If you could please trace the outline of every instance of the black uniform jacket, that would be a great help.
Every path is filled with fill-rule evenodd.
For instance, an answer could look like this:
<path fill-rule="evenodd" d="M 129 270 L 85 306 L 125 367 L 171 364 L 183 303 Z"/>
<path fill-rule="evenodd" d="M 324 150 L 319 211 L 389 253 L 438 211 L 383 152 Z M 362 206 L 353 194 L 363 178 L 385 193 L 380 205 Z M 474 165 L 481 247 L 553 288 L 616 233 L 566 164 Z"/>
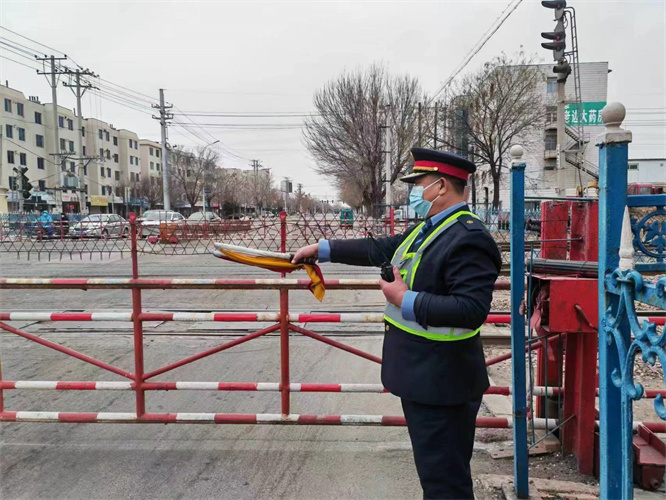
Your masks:
<path fill-rule="evenodd" d="M 501 255 L 495 242 L 483 223 L 470 215 L 464 215 L 427 247 L 416 272 L 412 289 L 419 293 L 414 306 L 416 319 L 421 326 L 444 326 L 477 329 L 483 324 L 490 310 L 493 290 L 501 265 Z M 441 405 L 455 405 L 481 398 L 489 384 L 480 334 L 466 340 L 448 341 L 433 341 L 404 331 L 386 322 L 383 350 L 382 383 L 394 395 L 424 404 Z M 363 266 L 379 265 L 385 260 L 378 248 L 368 239 L 330 240 L 331 262 Z M 411 229 L 401 235 L 378 239 L 379 245 L 390 259 L 400 244 L 410 233 Z M 459 210 L 469 211 L 468 206 Z"/>

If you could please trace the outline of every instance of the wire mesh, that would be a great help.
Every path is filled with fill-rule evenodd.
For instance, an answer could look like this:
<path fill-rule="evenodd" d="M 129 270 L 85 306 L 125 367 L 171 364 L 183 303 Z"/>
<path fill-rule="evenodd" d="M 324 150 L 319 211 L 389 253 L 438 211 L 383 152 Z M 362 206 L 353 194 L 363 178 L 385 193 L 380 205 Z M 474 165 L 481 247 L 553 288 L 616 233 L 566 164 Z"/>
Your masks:
<path fill-rule="evenodd" d="M 51 221 L 32 214 L 4 214 L 0 220 L 0 253 L 13 253 L 20 257 L 44 259 L 67 259 L 91 257 L 103 258 L 118 254 L 122 257 L 129 255 L 131 244 L 128 236 L 131 229 L 129 222 L 120 216 L 113 214 L 95 214 L 81 219 L 72 216 L 68 219 Z M 266 250 L 281 251 L 281 221 L 276 215 L 258 218 L 221 219 L 216 217 L 209 220 L 169 220 L 165 219 L 147 220 L 137 219 L 138 253 L 143 254 L 174 255 L 201 255 L 210 253 L 214 242 L 220 242 Z M 321 239 L 366 238 L 370 233 L 377 237 L 403 233 L 419 220 L 399 218 L 393 221 L 393 228 L 389 216 L 376 217 L 355 213 L 351 215 L 331 212 L 325 213 L 288 215 L 285 222 L 286 236 L 285 247 L 287 252 L 292 252 L 305 245 L 316 243 Z M 491 210 L 479 213 L 500 248 L 505 269 L 509 262 L 509 229 L 508 212 Z M 525 213 L 531 229 L 525 235 L 539 249 L 540 210 Z"/>

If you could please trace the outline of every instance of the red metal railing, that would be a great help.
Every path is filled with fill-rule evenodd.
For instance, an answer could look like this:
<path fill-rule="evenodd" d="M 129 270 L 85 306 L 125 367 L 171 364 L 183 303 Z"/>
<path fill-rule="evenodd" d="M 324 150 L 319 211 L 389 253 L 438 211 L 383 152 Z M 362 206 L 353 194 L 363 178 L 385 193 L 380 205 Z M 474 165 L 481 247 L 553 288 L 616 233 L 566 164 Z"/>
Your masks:
<path fill-rule="evenodd" d="M 309 280 L 287 279 L 260 280 L 196 279 L 143 279 L 139 277 L 136 221 L 131 217 L 132 279 L 105 278 L 45 279 L 0 279 L 0 289 L 130 289 L 132 296 L 132 312 L 71 313 L 47 312 L 22 313 L 18 312 L 0 313 L 0 329 L 55 350 L 123 377 L 129 381 L 19 381 L 3 380 L 0 369 L 0 421 L 116 422 L 125 423 L 230 423 L 336 425 L 405 425 L 404 417 L 375 415 L 301 415 L 291 413 L 291 392 L 321 392 L 386 393 L 381 384 L 301 384 L 290 381 L 290 333 L 297 333 L 377 363 L 382 363 L 379 357 L 307 329 L 294 323 L 331 322 L 381 323 L 383 315 L 374 313 L 306 314 L 289 315 L 289 290 L 308 290 Z M 256 383 L 234 382 L 152 382 L 154 377 L 255 339 L 279 331 L 280 382 Z M 217 321 L 274 322 L 270 326 L 166 365 L 148 370 L 144 361 L 143 321 Z M 124 321 L 133 323 L 134 370 L 130 372 L 4 323 L 10 321 L 34 319 L 40 321 Z M 229 313 L 223 312 L 199 313 L 145 312 L 142 305 L 142 291 L 148 289 L 201 289 L 242 290 L 277 289 L 280 295 L 279 313 Z M 281 413 L 271 414 L 159 413 L 147 412 L 145 392 L 164 390 L 263 391 L 277 391 L 281 393 Z M 135 413 L 81 413 L 38 411 L 11 411 L 4 408 L 3 391 L 26 389 L 59 390 L 115 390 L 135 392 Z M 377 280 L 331 280 L 326 283 L 328 290 L 378 289 Z M 510 418 L 489 417 L 476 420 L 479 427 L 508 428 L 513 424 Z M 554 419 L 535 419 L 535 426 L 552 429 L 558 422 Z M 509 315 L 489 315 L 487 323 L 509 323 Z M 511 387 L 490 387 L 488 394 L 511 394 Z M 543 387 L 538 394 L 549 395 L 557 393 L 561 388 Z M 285 218 L 281 217 L 283 250 L 286 241 Z M 506 283 L 498 282 L 497 288 L 504 288 Z M 647 424 L 657 431 L 660 427 Z"/>

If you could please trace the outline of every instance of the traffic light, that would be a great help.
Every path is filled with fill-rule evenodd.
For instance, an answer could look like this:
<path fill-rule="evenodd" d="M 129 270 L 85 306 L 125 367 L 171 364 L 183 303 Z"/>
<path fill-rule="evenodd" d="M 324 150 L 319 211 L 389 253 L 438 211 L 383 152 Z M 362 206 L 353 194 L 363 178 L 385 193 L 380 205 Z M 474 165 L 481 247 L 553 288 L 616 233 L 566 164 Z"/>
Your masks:
<path fill-rule="evenodd" d="M 566 36 L 564 24 L 562 19 L 558 20 L 558 21 L 554 31 L 550 32 L 542 32 L 541 36 L 548 40 L 552 40 L 552 42 L 545 42 L 540 45 L 544 48 L 553 51 L 553 60 L 558 61 L 563 57 L 566 44 L 565 40 Z"/>
<path fill-rule="evenodd" d="M 558 62 L 553 68 L 553 72 L 557 74 L 557 81 L 559 82 L 566 81 L 567 77 L 571 74 L 572 70 L 570 64 L 565 58 L 561 58 Z"/>
<path fill-rule="evenodd" d="M 566 0 L 545 0 L 541 2 L 544 7 L 554 10 L 554 16 L 557 23 L 553 31 L 540 33 L 542 37 L 550 41 L 541 43 L 541 47 L 553 51 L 553 60 L 557 62 L 552 71 L 557 74 L 557 82 L 564 82 L 572 71 L 570 65 L 565 58 L 566 42 L 566 28 L 564 22 L 564 17 L 566 5 Z"/>
<path fill-rule="evenodd" d="M 544 0 L 541 2 L 544 7 L 557 10 L 556 11 L 556 16 L 558 11 L 562 11 L 566 6 L 566 0 Z"/>
<path fill-rule="evenodd" d="M 29 199 L 31 196 L 31 191 L 33 188 L 33 186 L 28 179 L 27 175 L 28 167 L 22 167 L 19 172 L 20 180 L 20 184 L 22 192 L 23 199 Z"/>

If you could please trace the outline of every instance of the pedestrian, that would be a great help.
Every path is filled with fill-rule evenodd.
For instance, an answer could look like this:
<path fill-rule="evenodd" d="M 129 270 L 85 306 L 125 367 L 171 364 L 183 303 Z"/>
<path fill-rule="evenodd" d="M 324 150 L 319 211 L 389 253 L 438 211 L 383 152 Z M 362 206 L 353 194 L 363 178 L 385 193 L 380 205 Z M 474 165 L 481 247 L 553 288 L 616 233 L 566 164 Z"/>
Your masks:
<path fill-rule="evenodd" d="M 53 232 L 52 224 L 53 220 L 48 210 L 43 210 L 41 215 L 39 219 L 39 224 L 42 232 L 45 232 L 47 237 L 51 237 Z"/>
<path fill-rule="evenodd" d="M 67 236 L 69 229 L 69 219 L 64 211 L 63 213 L 62 211 L 60 218 L 60 225 L 59 230 L 60 228 L 61 237 L 63 237 Z"/>
<path fill-rule="evenodd" d="M 326 240 L 300 249 L 294 256 L 294 263 L 313 256 L 321 262 L 328 261 L 362 266 L 381 265 L 389 257 L 393 273 L 393 281 L 379 280 L 386 299 L 382 373 L 382 383 L 387 390 L 400 398 L 412 445 L 415 463 L 425 499 L 474 499 L 470 467 L 473 449 L 476 418 L 483 394 L 489 385 L 482 344 L 479 332 L 490 310 L 494 284 L 501 268 L 501 255 L 495 242 L 483 224 L 470 210 L 465 201 L 465 189 L 469 175 L 476 170 L 474 163 L 453 154 L 421 148 L 411 148 L 414 164 L 413 173 L 400 179 L 413 185 L 409 197 L 410 207 L 425 220 L 401 235 L 377 239 L 376 244 L 368 239 Z"/>

